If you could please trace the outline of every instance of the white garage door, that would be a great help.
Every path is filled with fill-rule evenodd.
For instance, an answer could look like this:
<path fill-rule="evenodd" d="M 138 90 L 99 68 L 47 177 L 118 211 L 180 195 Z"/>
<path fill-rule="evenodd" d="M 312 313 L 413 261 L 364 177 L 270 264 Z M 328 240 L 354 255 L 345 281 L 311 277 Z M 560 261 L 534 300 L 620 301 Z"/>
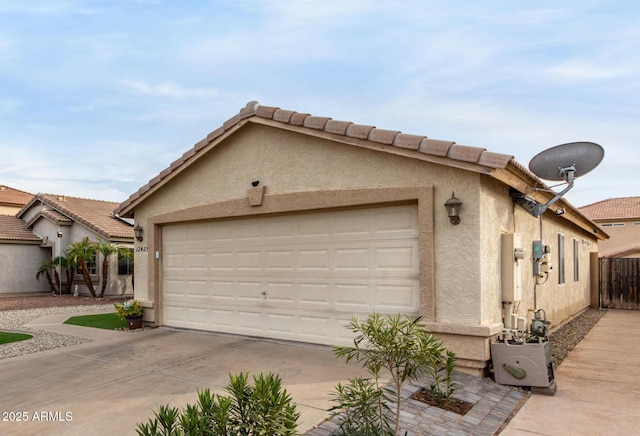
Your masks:
<path fill-rule="evenodd" d="M 346 344 L 353 335 L 344 327 L 354 315 L 364 317 L 373 312 L 417 314 L 419 309 L 418 260 L 418 219 L 416 205 L 399 206 L 172 225 L 163 227 L 162 312 L 164 325 L 204 330 L 326 344 Z"/>

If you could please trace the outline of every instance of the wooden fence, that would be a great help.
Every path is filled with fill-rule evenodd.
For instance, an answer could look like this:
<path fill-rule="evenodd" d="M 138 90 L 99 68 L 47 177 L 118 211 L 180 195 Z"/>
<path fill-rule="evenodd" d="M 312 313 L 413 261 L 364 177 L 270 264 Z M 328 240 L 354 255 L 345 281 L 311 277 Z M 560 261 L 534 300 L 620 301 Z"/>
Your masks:
<path fill-rule="evenodd" d="M 640 258 L 601 258 L 599 261 L 599 271 L 600 307 L 614 309 L 628 309 L 635 310 L 640 309 L 640 300 L 638 292 L 640 288 Z"/>

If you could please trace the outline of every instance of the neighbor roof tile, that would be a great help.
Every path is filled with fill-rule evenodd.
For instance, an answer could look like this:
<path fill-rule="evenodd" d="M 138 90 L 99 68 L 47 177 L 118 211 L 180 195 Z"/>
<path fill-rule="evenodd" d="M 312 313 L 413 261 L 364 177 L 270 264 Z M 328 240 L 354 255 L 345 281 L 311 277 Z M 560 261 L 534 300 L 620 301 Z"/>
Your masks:
<path fill-rule="evenodd" d="M 21 241 L 38 242 L 42 240 L 29 230 L 25 221 L 13 215 L 0 215 L 0 240 L 7 241 Z"/>
<path fill-rule="evenodd" d="M 34 196 L 34 195 L 20 190 L 3 185 L 0 185 L 0 204 L 15 206 L 22 206 L 28 203 Z"/>
<path fill-rule="evenodd" d="M 600 220 L 633 219 L 640 218 L 640 197 L 618 197 L 604 200 L 578 208 L 582 213 L 590 219 L 595 221 Z"/>

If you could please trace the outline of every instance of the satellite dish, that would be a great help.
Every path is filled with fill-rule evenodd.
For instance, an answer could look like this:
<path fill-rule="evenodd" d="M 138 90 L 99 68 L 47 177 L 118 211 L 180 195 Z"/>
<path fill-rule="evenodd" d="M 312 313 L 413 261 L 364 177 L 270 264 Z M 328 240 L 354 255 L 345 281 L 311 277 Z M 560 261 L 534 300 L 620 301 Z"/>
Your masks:
<path fill-rule="evenodd" d="M 604 150 L 600 145 L 590 142 L 574 142 L 560 145 L 550 148 L 536 155 L 529 163 L 529 169 L 537 176 L 543 179 L 554 181 L 563 181 L 568 184 L 561 192 L 549 191 L 556 195 L 545 204 L 538 203 L 527 195 L 517 192 L 511 194 L 515 202 L 520 205 L 536 217 L 540 216 L 552 205 L 556 202 L 573 187 L 575 178 L 586 174 L 598 166 L 604 156 Z"/>
<path fill-rule="evenodd" d="M 529 163 L 529 169 L 540 178 L 553 181 L 565 181 L 569 183 L 575 178 L 586 174 L 598 166 L 604 156 L 604 150 L 600 145 L 590 142 L 573 142 L 556 146 L 543 151 L 535 156 Z"/>

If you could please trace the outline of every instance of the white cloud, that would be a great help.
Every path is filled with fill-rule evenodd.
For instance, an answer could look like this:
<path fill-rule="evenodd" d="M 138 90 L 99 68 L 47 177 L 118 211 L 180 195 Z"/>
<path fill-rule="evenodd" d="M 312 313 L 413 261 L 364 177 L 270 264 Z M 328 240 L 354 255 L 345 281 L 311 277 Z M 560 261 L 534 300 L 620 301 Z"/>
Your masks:
<path fill-rule="evenodd" d="M 143 81 L 128 79 L 124 79 L 119 83 L 139 93 L 156 97 L 167 97 L 182 100 L 197 98 L 210 98 L 219 96 L 219 92 L 216 88 L 183 87 L 171 82 L 165 82 L 158 85 L 153 85 Z"/>

